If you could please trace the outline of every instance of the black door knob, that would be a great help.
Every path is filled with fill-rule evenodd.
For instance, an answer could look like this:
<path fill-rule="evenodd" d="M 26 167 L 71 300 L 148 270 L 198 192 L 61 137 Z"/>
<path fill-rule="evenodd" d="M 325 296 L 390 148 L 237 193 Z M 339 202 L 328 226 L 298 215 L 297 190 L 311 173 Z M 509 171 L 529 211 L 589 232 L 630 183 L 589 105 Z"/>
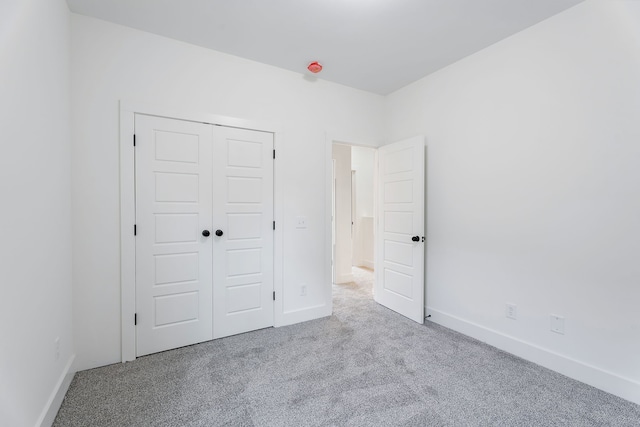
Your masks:
<path fill-rule="evenodd" d="M 203 236 L 206 237 L 210 236 L 210 231 L 208 230 L 203 230 L 202 233 Z"/>
<path fill-rule="evenodd" d="M 412 239 L 412 241 L 417 242 L 420 240 L 419 236 L 413 236 Z"/>
<path fill-rule="evenodd" d="M 223 231 L 219 229 L 218 230 L 217 229 L 215 233 L 216 235 L 217 236 L 221 236 L 223 235 Z"/>

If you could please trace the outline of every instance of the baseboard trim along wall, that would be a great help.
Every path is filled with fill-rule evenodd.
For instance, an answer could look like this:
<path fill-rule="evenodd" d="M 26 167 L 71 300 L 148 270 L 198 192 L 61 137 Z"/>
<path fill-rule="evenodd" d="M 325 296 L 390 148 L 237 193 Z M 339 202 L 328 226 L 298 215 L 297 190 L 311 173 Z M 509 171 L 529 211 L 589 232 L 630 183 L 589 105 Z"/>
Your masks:
<path fill-rule="evenodd" d="M 577 360 L 554 352 L 550 350 L 485 327 L 458 317 L 427 307 L 427 313 L 431 315 L 430 321 L 466 335 L 529 361 L 550 369 L 571 378 L 587 384 L 635 403 L 640 404 L 640 383 Z"/>
<path fill-rule="evenodd" d="M 373 270 L 374 268 L 374 263 L 372 260 L 368 260 L 364 259 L 362 263 L 362 266 Z"/>
<path fill-rule="evenodd" d="M 75 354 L 72 354 L 69 359 L 61 375 L 36 424 L 37 427 L 48 427 L 52 426 L 56 416 L 73 378 L 75 373 L 71 369 L 72 366 L 75 359 Z"/>
<path fill-rule="evenodd" d="M 331 306 L 324 304 L 320 305 L 289 311 L 283 312 L 282 324 L 278 326 L 285 326 L 329 316 L 331 316 Z"/>
<path fill-rule="evenodd" d="M 343 275 L 337 275 L 336 278 L 336 283 L 340 284 L 353 282 L 354 278 L 353 274 L 347 274 Z"/>

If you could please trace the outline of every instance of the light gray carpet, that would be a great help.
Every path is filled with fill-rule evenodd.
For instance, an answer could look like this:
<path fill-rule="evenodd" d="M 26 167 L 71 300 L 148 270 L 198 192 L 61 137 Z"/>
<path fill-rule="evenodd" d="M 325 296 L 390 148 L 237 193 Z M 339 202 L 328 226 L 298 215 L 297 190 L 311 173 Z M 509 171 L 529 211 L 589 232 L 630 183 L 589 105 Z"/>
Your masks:
<path fill-rule="evenodd" d="M 392 426 L 640 426 L 640 406 L 585 385 L 434 324 L 419 325 L 373 303 L 370 283 L 365 270 L 356 270 L 360 283 L 334 286 L 334 316 L 287 327 L 267 329 L 139 358 L 135 361 L 77 373 L 55 421 L 56 426 Z"/>

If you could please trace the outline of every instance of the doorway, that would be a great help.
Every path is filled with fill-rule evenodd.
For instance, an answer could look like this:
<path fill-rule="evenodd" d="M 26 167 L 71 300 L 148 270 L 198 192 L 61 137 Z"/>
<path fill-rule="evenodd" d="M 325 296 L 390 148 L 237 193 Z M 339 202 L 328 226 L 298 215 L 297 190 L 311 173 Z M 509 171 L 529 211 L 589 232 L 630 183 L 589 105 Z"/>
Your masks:
<path fill-rule="evenodd" d="M 370 235 L 374 243 L 374 276 L 373 297 L 376 302 L 419 323 L 423 323 L 426 303 L 425 294 L 425 231 L 426 227 L 425 208 L 426 147 L 424 136 L 418 136 L 383 145 L 374 150 L 374 189 L 372 198 L 374 207 L 372 217 L 373 231 Z M 352 282 L 354 260 L 365 259 L 352 256 L 358 248 L 355 237 L 359 223 L 351 220 L 353 211 L 352 198 L 359 196 L 359 173 L 351 174 L 352 151 L 356 146 L 333 139 L 327 138 L 327 168 L 328 174 L 327 186 L 332 215 L 327 231 L 328 239 L 327 253 L 330 257 L 334 282 L 327 284 L 333 287 Z"/>
<path fill-rule="evenodd" d="M 373 296 L 374 252 L 375 173 L 376 149 L 368 147 L 333 142 L 332 147 L 333 181 L 332 186 L 332 236 L 333 282 L 334 286 L 354 286 L 361 287 L 362 291 Z"/>

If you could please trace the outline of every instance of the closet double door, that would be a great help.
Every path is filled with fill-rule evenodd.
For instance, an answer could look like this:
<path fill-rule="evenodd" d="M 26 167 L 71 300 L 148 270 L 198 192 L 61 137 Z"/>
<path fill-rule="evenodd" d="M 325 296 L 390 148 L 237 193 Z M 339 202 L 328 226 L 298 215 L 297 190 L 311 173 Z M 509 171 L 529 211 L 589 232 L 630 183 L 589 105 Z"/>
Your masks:
<path fill-rule="evenodd" d="M 145 115 L 135 114 L 136 278 L 136 355 L 140 356 L 258 329 L 273 326 L 273 134 L 269 133 Z"/>

